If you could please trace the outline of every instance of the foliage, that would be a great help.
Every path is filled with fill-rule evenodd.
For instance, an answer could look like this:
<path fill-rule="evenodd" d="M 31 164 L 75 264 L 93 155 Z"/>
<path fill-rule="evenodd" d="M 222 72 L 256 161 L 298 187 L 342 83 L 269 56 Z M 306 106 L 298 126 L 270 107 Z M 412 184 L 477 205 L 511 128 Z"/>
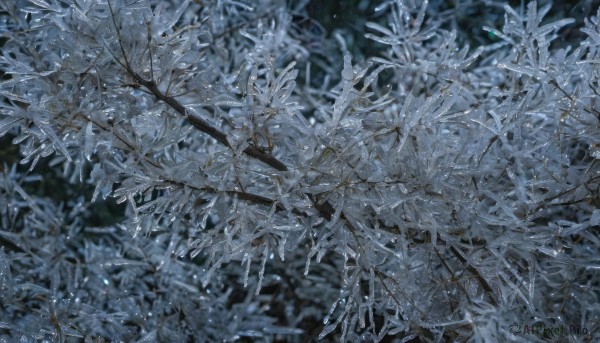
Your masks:
<path fill-rule="evenodd" d="M 368 43 L 355 37 L 356 28 L 333 28 L 311 17 L 316 5 L 308 1 L 2 0 L 0 29 L 6 40 L 0 58 L 1 80 L 0 135 L 13 135 L 28 171 L 4 163 L 0 180 L 0 339 L 30 341 L 310 341 L 320 339 L 335 341 L 592 341 L 600 338 L 599 205 L 600 114 L 599 95 L 600 13 L 581 22 L 569 19 L 544 20 L 552 6 L 544 2 L 515 8 L 498 1 L 484 1 L 496 13 L 483 23 L 481 38 L 466 37 L 455 11 L 479 6 L 475 0 L 453 1 L 453 6 L 409 0 L 351 1 L 359 13 L 373 12 L 366 25 Z M 53 173 L 35 174 L 40 162 L 63 174 L 63 182 L 93 185 L 89 198 L 64 191 L 63 200 L 30 191 Z M 117 224 L 96 225 L 90 218 L 104 200 L 127 205 Z M 517 331 L 524 326 L 580 328 L 564 333 Z M 565 41 L 566 30 L 579 30 L 578 41 Z"/>

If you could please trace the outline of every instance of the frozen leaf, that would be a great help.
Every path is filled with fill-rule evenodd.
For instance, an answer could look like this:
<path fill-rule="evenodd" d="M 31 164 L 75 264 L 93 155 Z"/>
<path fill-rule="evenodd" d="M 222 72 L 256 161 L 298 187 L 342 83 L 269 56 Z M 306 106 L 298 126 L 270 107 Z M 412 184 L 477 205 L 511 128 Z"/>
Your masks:
<path fill-rule="evenodd" d="M 590 219 L 590 225 L 592 226 L 596 226 L 600 225 L 600 210 L 596 209 L 595 209 L 592 214 L 591 218 Z"/>
<path fill-rule="evenodd" d="M 87 160 L 90 161 L 94 148 L 94 142 L 92 122 L 88 122 L 86 126 L 84 144 L 84 154 Z"/>

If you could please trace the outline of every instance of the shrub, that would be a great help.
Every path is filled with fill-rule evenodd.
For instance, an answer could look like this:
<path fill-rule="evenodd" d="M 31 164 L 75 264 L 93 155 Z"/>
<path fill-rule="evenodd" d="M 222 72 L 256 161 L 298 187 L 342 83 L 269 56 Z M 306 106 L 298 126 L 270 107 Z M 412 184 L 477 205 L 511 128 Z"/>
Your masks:
<path fill-rule="evenodd" d="M 320 24 L 315 18 L 320 2 L 298 1 L 18 0 L 0 2 L 3 35 L 0 131 L 19 147 L 25 169 L 4 163 L 0 180 L 0 339 L 30 341 L 308 341 L 320 339 L 335 341 L 592 341 L 600 338 L 599 210 L 600 106 L 597 102 L 600 34 L 597 15 L 582 21 L 546 17 L 551 7 L 547 2 L 514 8 L 497 1 L 420 2 L 411 0 L 346 2 L 347 9 L 370 16 L 355 19 L 368 30 L 362 39 L 361 28 Z M 479 37 L 471 37 L 460 15 L 481 13 Z M 592 2 L 582 2 L 571 10 L 589 14 Z M 101 203 L 115 201 L 125 205 L 121 214 Z M 77 183 L 94 188 L 87 194 L 72 186 Z M 35 191 L 50 184 L 60 189 L 44 192 Z"/>

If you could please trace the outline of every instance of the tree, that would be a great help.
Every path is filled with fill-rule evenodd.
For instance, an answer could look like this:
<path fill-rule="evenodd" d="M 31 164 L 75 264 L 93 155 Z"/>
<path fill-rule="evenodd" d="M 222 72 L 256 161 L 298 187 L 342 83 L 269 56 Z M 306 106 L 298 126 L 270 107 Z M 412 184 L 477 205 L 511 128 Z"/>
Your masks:
<path fill-rule="evenodd" d="M 74 341 L 235 341 L 239 340 L 428 341 L 494 341 L 560 339 L 587 341 L 596 339 L 600 312 L 598 183 L 600 150 L 597 59 L 600 36 L 597 16 L 578 24 L 572 19 L 544 20 L 551 6 L 532 2 L 524 9 L 487 1 L 505 14 L 503 26 L 490 16 L 482 38 L 465 37 L 458 25 L 458 12 L 482 5 L 474 1 L 457 1 L 455 5 L 411 1 L 351 2 L 372 16 L 366 24 L 371 49 L 352 55 L 366 45 L 343 28 L 329 32 L 308 14 L 309 1 L 280 1 L 34 0 L 1 1 L 4 42 L 0 64 L 5 75 L 1 85 L 0 135 L 14 135 L 29 172 L 5 164 L 0 186 L 2 221 L 0 259 L 0 334 L 3 339 Z M 31 194 L 27 185 L 50 177 L 32 175 L 40 161 L 61 172 L 66 180 L 95 186 L 90 198 L 72 196 L 59 204 L 47 196 Z M 94 204 L 110 198 L 126 205 L 125 218 L 114 225 L 94 226 L 88 220 Z M 578 46 L 567 46 L 562 33 L 575 24 L 583 26 Z M 473 49 L 467 44 L 484 40 Z"/>

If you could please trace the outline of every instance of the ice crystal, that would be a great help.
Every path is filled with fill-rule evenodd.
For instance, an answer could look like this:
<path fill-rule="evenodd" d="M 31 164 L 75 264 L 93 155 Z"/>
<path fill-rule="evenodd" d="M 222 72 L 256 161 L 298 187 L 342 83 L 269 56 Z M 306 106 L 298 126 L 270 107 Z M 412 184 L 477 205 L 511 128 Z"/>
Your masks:
<path fill-rule="evenodd" d="M 598 264 L 600 108 L 598 102 L 599 14 L 592 16 L 589 1 L 578 7 L 588 18 L 568 19 L 546 0 L 515 8 L 501 1 L 348 1 L 337 6 L 360 10 L 364 17 L 344 24 L 323 11 L 333 5 L 320 1 L 242 1 L 0 0 L 0 136 L 17 146 L 21 156 L 0 166 L 0 340 L 91 341 L 370 341 L 496 341 L 541 340 L 549 337 L 523 330 L 524 326 L 580 328 L 555 340 L 588 341 L 598 340 L 599 293 Z M 100 212 L 98 205 L 121 204 L 117 213 Z"/>

